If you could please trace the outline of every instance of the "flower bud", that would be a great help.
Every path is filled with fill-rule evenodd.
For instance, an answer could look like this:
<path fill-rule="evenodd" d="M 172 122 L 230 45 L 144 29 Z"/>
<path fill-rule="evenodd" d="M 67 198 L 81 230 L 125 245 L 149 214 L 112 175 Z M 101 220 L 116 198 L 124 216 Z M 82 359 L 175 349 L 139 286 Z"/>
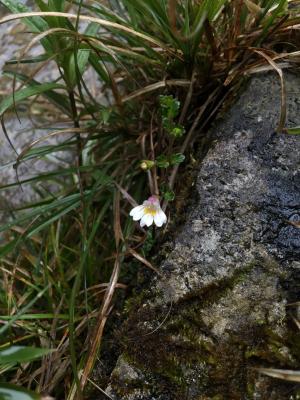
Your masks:
<path fill-rule="evenodd" d="M 147 170 L 151 169 L 154 165 L 155 164 L 154 161 L 148 160 L 142 160 L 140 164 L 140 168 L 146 171 Z"/>

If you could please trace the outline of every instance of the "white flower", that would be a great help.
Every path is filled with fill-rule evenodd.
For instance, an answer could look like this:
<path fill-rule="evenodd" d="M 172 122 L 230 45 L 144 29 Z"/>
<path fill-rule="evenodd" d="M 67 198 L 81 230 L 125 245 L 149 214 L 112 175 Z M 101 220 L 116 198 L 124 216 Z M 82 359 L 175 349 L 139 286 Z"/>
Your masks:
<path fill-rule="evenodd" d="M 143 227 L 146 225 L 147 227 L 151 226 L 154 222 L 156 226 L 161 227 L 167 220 L 167 218 L 160 206 L 159 200 L 157 196 L 152 196 L 147 199 L 143 204 L 133 208 L 130 213 L 130 216 L 132 216 L 134 221 L 140 220 L 140 226 Z"/>

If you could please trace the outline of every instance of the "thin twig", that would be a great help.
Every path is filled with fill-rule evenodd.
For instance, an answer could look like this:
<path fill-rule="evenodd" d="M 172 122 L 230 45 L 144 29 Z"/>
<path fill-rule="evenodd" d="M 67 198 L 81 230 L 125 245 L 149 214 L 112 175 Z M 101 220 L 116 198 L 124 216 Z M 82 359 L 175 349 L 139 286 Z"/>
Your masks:
<path fill-rule="evenodd" d="M 152 161 L 156 162 L 155 161 L 155 152 L 153 140 L 153 114 L 152 112 L 150 127 L 150 141 L 151 155 Z M 153 172 L 153 177 L 154 189 L 154 193 L 156 196 L 160 196 L 159 195 L 158 181 L 157 170 L 155 163 L 152 170 Z"/>
<path fill-rule="evenodd" d="M 191 79 L 189 89 L 186 96 L 183 108 L 182 109 L 179 120 L 179 124 L 182 124 L 184 120 L 189 106 L 192 98 L 193 91 L 195 80 L 196 75 L 196 71 L 194 68 Z"/>
<path fill-rule="evenodd" d="M 88 377 L 88 381 L 97 389 L 108 398 L 112 400 L 114 399 L 99 386 L 93 381 L 89 378 Z"/>
<path fill-rule="evenodd" d="M 106 291 L 101 308 L 99 313 L 98 322 L 91 342 L 91 346 L 80 381 L 80 384 L 82 391 L 85 386 L 89 375 L 93 367 L 95 360 L 100 344 L 102 337 L 105 324 L 112 307 L 111 308 L 111 303 L 114 292 L 118 281 L 120 270 L 120 265 L 119 254 L 117 254 L 115 260 L 114 269 L 111 276 L 110 283 Z"/>
<path fill-rule="evenodd" d="M 146 151 L 146 145 L 145 147 L 146 137 L 148 135 L 144 134 L 143 133 L 141 140 L 141 145 L 142 155 L 145 160 L 147 158 Z M 151 172 L 148 168 L 147 173 L 148 180 L 150 191 L 152 194 L 154 191 L 154 186 Z"/>

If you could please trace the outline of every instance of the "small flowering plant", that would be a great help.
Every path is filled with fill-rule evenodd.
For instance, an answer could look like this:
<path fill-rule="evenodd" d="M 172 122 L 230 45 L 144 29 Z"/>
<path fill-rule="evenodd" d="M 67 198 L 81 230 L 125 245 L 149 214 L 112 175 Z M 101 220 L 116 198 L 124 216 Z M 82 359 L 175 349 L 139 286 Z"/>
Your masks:
<path fill-rule="evenodd" d="M 140 226 L 143 227 L 145 226 L 150 227 L 153 223 L 160 228 L 165 222 L 166 224 L 167 219 L 166 215 L 162 209 L 161 209 L 159 200 L 157 196 L 153 195 L 143 202 L 143 204 L 133 208 L 130 213 L 130 217 L 131 216 L 135 222 L 136 221 L 140 220 Z"/>
<path fill-rule="evenodd" d="M 153 145 L 153 139 L 152 132 L 150 132 L 151 154 L 151 159 L 142 159 L 139 164 L 140 168 L 148 173 L 149 188 L 152 193 L 162 193 L 165 202 L 174 200 L 175 195 L 172 189 L 172 183 L 170 181 L 166 190 L 164 188 L 164 181 L 158 179 L 167 175 L 163 172 L 159 177 L 159 172 L 156 168 L 163 169 L 174 167 L 171 175 L 177 171 L 178 165 L 185 160 L 184 154 L 178 153 L 164 154 L 164 151 L 156 157 Z M 183 126 L 177 123 L 177 119 L 180 109 L 180 102 L 172 96 L 167 96 L 163 95 L 159 97 L 161 113 L 161 118 L 162 126 L 166 133 L 176 140 L 180 140 L 186 131 Z M 140 227 L 146 226 L 149 227 L 154 223 L 156 226 L 160 227 L 167 222 L 167 217 L 160 205 L 158 196 L 152 195 L 140 205 L 131 210 L 130 215 L 134 221 L 140 221 Z M 142 155 L 150 154 L 145 150 L 145 142 L 142 147 Z M 160 189 L 158 186 L 158 182 L 161 182 Z"/>

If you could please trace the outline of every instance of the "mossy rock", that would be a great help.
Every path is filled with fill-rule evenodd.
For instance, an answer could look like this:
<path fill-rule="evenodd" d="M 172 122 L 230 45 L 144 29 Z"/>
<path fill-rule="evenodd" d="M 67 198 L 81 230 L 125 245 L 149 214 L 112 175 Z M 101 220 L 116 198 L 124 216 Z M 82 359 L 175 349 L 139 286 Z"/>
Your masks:
<path fill-rule="evenodd" d="M 298 137 L 274 133 L 280 108 L 280 87 L 275 74 L 267 74 L 252 79 L 247 89 L 223 121 L 213 128 L 210 134 L 217 142 L 199 166 L 194 205 L 186 211 L 187 217 L 172 245 L 172 250 L 161 266 L 163 277 L 154 277 L 131 309 L 122 331 L 123 353 L 113 373 L 107 391 L 112 398 L 118 400 L 205 400 L 242 399 L 279 400 L 296 398 L 296 385 L 259 375 L 256 368 L 265 367 L 296 369 L 299 365 L 299 334 L 289 317 L 294 309 L 287 310 L 288 302 L 299 300 L 300 242 L 300 230 L 289 222 L 300 220 L 299 197 L 300 179 L 299 166 L 300 142 Z M 288 120 L 300 126 L 300 115 L 297 103 L 300 79 L 292 74 L 286 74 L 286 82 L 288 90 Z"/>

